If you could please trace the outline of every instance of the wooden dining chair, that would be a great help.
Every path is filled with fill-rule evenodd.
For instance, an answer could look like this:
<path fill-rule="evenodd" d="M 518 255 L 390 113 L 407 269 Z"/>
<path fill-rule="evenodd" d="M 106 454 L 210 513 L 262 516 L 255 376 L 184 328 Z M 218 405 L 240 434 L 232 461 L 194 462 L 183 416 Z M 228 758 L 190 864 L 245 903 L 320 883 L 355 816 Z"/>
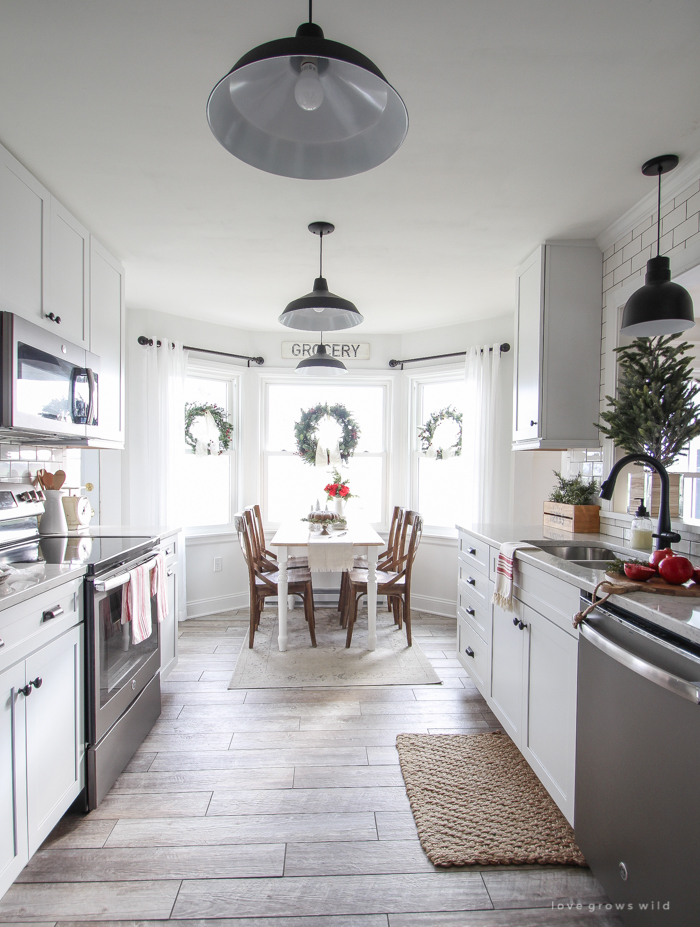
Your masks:
<path fill-rule="evenodd" d="M 279 572 L 264 572 L 255 557 L 255 543 L 250 525 L 251 521 L 247 512 L 234 515 L 234 523 L 245 562 L 248 567 L 250 604 L 249 648 L 254 647 L 254 634 L 259 625 L 266 597 L 278 595 Z M 288 595 L 299 595 L 303 599 L 305 617 L 308 624 L 312 647 L 316 647 L 315 622 L 311 575 L 308 570 L 294 569 L 288 571 Z"/>
<path fill-rule="evenodd" d="M 406 511 L 404 521 L 405 526 L 400 539 L 401 548 L 395 563 L 395 570 L 377 570 L 377 595 L 386 595 L 390 600 L 400 627 L 405 624 L 408 646 L 412 646 L 410 597 L 412 569 L 422 534 L 422 518 L 417 512 Z M 357 616 L 359 600 L 367 595 L 368 569 L 353 569 L 349 574 L 350 591 L 345 605 L 347 629 L 346 648 L 351 646 L 353 629 Z"/>
<path fill-rule="evenodd" d="M 378 554 L 377 569 L 382 570 L 392 569 L 395 562 L 396 549 L 402 529 L 404 513 L 404 509 L 400 506 L 394 506 L 387 543 L 387 548 Z M 341 615 L 341 625 L 346 628 L 345 607 L 349 591 L 349 573 L 344 571 L 341 575 L 341 580 L 338 609 Z M 355 557 L 353 565 L 354 569 L 368 569 L 367 555 Z M 391 603 L 387 600 L 387 610 L 392 611 Z"/>
<path fill-rule="evenodd" d="M 273 570 L 278 570 L 278 559 L 276 553 L 266 548 L 266 543 L 263 522 L 259 503 L 245 508 L 252 513 L 253 523 L 253 529 L 260 558 L 270 565 Z M 303 568 L 308 569 L 308 557 L 304 556 L 288 557 L 288 568 Z"/>

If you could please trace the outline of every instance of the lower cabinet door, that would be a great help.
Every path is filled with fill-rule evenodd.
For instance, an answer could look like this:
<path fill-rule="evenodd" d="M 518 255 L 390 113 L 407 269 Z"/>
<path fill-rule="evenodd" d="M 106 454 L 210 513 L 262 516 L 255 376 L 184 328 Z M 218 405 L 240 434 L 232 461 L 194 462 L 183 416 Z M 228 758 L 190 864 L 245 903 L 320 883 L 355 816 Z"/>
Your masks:
<path fill-rule="evenodd" d="M 0 897 L 4 894 L 28 861 L 26 810 L 25 696 L 19 691 L 25 686 L 25 662 L 0 674 Z"/>
<path fill-rule="evenodd" d="M 522 604 L 514 599 L 515 612 L 507 612 L 494 604 L 493 614 L 491 676 L 490 692 L 492 708 L 508 734 L 519 748 L 521 744 L 523 720 L 523 688 L 526 629 L 518 627 L 522 620 Z"/>
<path fill-rule="evenodd" d="M 177 664 L 177 638 L 178 632 L 177 609 L 177 579 L 177 561 L 173 560 L 166 569 L 167 614 L 160 628 L 161 666 L 161 678 L 165 679 Z"/>
<path fill-rule="evenodd" d="M 490 667 L 490 652 L 487 644 L 466 621 L 465 619 L 458 615 L 457 625 L 458 635 L 458 658 L 478 688 L 484 696 L 488 695 Z"/>
<path fill-rule="evenodd" d="M 576 716 L 578 640 L 528 606 L 522 606 L 525 621 L 528 627 L 529 656 L 525 692 L 527 703 L 527 722 L 521 747 L 524 755 L 569 821 L 573 824 L 574 804 Z"/>
<path fill-rule="evenodd" d="M 28 658 L 26 662 L 26 679 L 33 687 L 26 700 L 27 800 L 29 853 L 33 854 L 84 787 L 83 672 L 83 625 L 72 629 Z"/>

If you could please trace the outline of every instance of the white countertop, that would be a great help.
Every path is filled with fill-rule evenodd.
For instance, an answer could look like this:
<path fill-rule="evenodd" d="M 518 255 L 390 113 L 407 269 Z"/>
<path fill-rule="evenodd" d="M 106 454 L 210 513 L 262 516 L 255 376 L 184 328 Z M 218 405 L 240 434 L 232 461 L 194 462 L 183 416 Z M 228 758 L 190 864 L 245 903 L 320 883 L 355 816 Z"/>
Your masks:
<path fill-rule="evenodd" d="M 695 644 L 700 646 L 700 599 L 678 597 L 642 592 L 635 592 L 624 596 L 611 596 L 610 603 L 678 635 Z M 636 551 L 605 535 L 593 534 L 574 534 L 545 527 L 541 525 L 534 526 L 475 524 L 471 526 L 457 526 L 459 530 L 467 532 L 494 547 L 506 542 L 525 541 L 559 541 L 570 544 L 593 545 L 602 545 L 636 559 L 648 559 L 649 552 Z M 569 563 L 542 550 L 516 550 L 515 559 L 531 564 L 556 577 L 580 589 L 592 593 L 595 587 L 605 576 L 604 564 L 600 569 L 589 569 Z"/>
<path fill-rule="evenodd" d="M 40 563 L 17 564 L 12 566 L 13 573 L 0 586 L 0 610 L 16 605 L 39 594 L 50 590 L 66 582 L 84 575 L 86 571 L 85 564 L 74 562 L 58 564 Z"/>
<path fill-rule="evenodd" d="M 183 529 L 176 527 L 152 526 L 140 527 L 117 525 L 91 525 L 81 528 L 69 529 L 66 534 L 70 537 L 147 537 L 161 541 L 178 533 Z"/>

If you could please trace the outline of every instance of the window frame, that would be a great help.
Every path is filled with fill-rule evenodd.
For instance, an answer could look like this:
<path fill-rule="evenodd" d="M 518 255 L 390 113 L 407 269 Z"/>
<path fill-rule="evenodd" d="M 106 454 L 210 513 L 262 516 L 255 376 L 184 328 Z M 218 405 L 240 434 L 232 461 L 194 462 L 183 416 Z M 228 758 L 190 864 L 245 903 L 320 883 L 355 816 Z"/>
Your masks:
<path fill-rule="evenodd" d="M 394 376 L 369 371 L 365 374 L 356 374 L 342 378 L 341 382 L 333 381 L 333 385 L 362 387 L 371 386 L 381 386 L 383 393 L 382 451 L 378 452 L 365 452 L 360 456 L 376 457 L 382 459 L 382 476 L 381 521 L 371 523 L 372 527 L 379 532 L 387 532 L 389 524 L 389 502 L 392 479 L 392 431 L 394 415 Z M 279 527 L 279 523 L 270 521 L 268 507 L 268 461 L 270 457 L 295 457 L 295 451 L 273 451 L 268 448 L 270 385 L 308 386 L 318 382 L 320 389 L 328 385 L 328 377 L 306 378 L 302 381 L 299 377 L 286 370 L 278 372 L 268 371 L 260 374 L 261 408 L 260 456 L 259 483 L 261 490 L 261 510 L 265 527 L 273 532 Z"/>
<path fill-rule="evenodd" d="M 227 536 L 235 533 L 233 519 L 238 507 L 241 491 L 240 481 L 241 475 L 240 459 L 241 455 L 241 419 L 242 371 L 224 362 L 187 355 L 185 377 L 223 381 L 227 383 L 229 412 L 233 430 L 231 446 L 227 454 L 230 460 L 229 487 L 230 508 L 228 521 L 222 524 L 206 526 L 193 526 L 184 528 L 185 538 Z"/>

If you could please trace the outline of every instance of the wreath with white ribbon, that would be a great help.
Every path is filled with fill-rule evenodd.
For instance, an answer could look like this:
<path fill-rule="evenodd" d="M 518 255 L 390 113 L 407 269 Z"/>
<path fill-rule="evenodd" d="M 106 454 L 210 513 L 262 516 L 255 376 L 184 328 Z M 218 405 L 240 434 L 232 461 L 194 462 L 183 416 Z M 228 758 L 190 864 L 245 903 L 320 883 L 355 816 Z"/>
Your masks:
<path fill-rule="evenodd" d="M 230 448 L 232 439 L 233 425 L 226 419 L 226 410 L 213 403 L 193 403 L 185 403 L 185 442 L 196 455 L 221 455 Z M 196 433 L 193 433 L 193 425 Z"/>
<path fill-rule="evenodd" d="M 301 412 L 300 420 L 295 423 L 295 436 L 298 456 L 310 465 L 320 467 L 339 466 L 341 462 L 346 463 L 353 456 L 359 440 L 360 432 L 358 424 L 344 405 L 338 403 L 333 405 L 321 404 Z"/>
<path fill-rule="evenodd" d="M 432 413 L 425 423 L 418 428 L 418 437 L 421 447 L 421 452 L 427 457 L 442 460 L 461 455 L 462 447 L 462 424 L 463 418 L 462 413 L 449 406 Z M 454 441 L 446 447 L 442 446 L 434 446 L 435 435 L 440 425 L 447 421 L 453 422 L 456 427 L 451 429 L 450 439 L 457 435 Z"/>

